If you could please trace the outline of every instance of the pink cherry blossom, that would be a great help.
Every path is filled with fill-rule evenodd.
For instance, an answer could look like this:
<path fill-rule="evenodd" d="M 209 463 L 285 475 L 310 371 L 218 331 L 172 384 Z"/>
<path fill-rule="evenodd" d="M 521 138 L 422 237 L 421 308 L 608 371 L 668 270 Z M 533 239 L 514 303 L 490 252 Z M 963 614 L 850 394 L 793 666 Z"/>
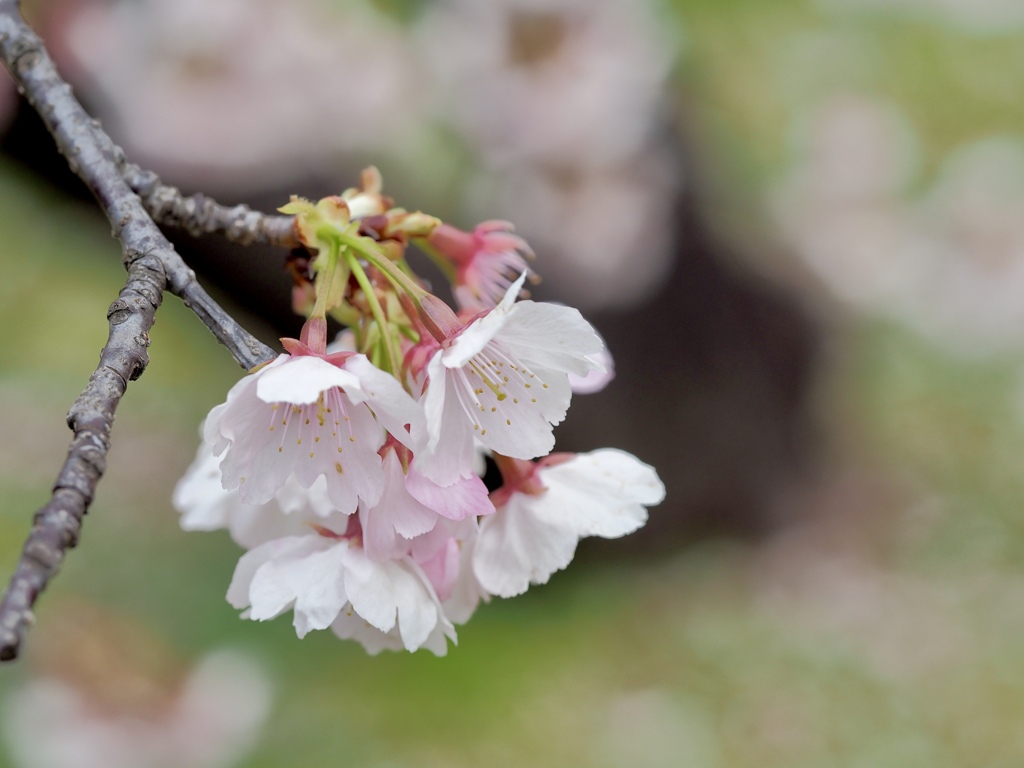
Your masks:
<path fill-rule="evenodd" d="M 238 489 L 242 502 L 261 505 L 270 501 L 293 475 L 303 488 L 310 488 L 319 477 L 326 477 L 327 495 L 335 509 L 347 514 L 355 512 L 359 499 L 374 505 L 382 496 L 385 480 L 378 450 L 384 442 L 386 429 L 398 440 L 410 441 L 407 424 L 417 429 L 423 417 L 418 405 L 394 378 L 373 366 L 365 356 L 341 353 L 337 356 L 283 355 L 232 387 L 225 403 L 211 410 L 203 435 L 218 456 L 226 450 L 221 465 L 224 489 Z"/>
<path fill-rule="evenodd" d="M 533 253 L 526 241 L 513 233 L 513 226 L 509 222 L 493 220 L 481 223 L 469 234 L 447 224 L 440 224 L 429 237 L 430 245 L 454 263 L 456 270 L 455 298 L 460 308 L 474 312 L 492 308 L 497 305 L 518 276 L 530 270 L 526 258 L 533 258 Z"/>
<path fill-rule="evenodd" d="M 496 308 L 482 314 L 442 344 L 426 366 L 429 380 L 423 399 L 428 438 L 419 456 L 422 471 L 443 486 L 470 474 L 474 459 L 474 438 L 492 451 L 515 458 L 528 459 L 547 454 L 554 447 L 553 427 L 564 419 L 572 395 L 568 374 L 584 375 L 602 366 L 591 357 L 603 350 L 603 342 L 590 324 L 573 308 L 551 304 L 515 300 L 525 278 L 525 273 L 510 287 Z"/>
<path fill-rule="evenodd" d="M 408 469 L 403 468 L 403 461 L 399 457 L 399 450 L 389 447 L 384 452 L 385 489 L 379 503 L 373 506 L 361 505 L 360 514 L 364 545 L 369 556 L 380 561 L 409 551 L 410 541 L 434 530 L 439 518 L 458 521 L 494 513 L 494 509 L 483 481 L 476 475 L 460 478 L 452 484 L 443 488 L 419 472 L 415 459 L 408 460 Z"/>
<path fill-rule="evenodd" d="M 470 516 L 461 520 L 439 519 L 438 524 L 428 533 L 412 540 L 409 544 L 407 551 L 410 557 L 419 565 L 443 603 L 451 598 L 466 570 L 472 571 L 470 565 L 464 561 L 463 553 L 471 547 L 477 535 L 479 526 L 476 516 Z M 465 618 L 455 622 L 460 624 Z"/>
<path fill-rule="evenodd" d="M 579 539 L 588 536 L 615 538 L 630 533 L 643 525 L 647 518 L 646 507 L 661 503 L 666 492 L 654 469 L 624 451 L 608 448 L 546 464 L 520 465 L 510 474 L 512 482 L 492 495 L 499 511 L 482 521 L 473 552 L 473 571 L 481 586 L 489 592 L 506 598 L 525 592 L 530 584 L 544 584 L 553 573 L 566 567 L 572 559 Z"/>

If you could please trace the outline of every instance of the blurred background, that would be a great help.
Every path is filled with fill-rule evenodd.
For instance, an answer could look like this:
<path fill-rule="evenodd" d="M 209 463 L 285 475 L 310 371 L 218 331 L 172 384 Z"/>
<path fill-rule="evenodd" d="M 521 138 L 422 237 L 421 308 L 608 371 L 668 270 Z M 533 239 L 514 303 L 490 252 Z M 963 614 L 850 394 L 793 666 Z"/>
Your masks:
<path fill-rule="evenodd" d="M 263 626 L 241 621 L 222 598 L 239 553 L 226 534 L 183 534 L 170 503 L 171 490 L 195 452 L 198 423 L 242 373 L 196 319 L 169 296 L 152 333 L 152 364 L 120 405 L 108 469 L 77 549 L 42 600 L 24 658 L 0 676 L 0 766 L 75 768 L 102 742 L 109 766 L 585 766 L 606 767 L 1015 766 L 1024 764 L 1024 267 L 1024 0 L 141 0 L 34 0 L 25 8 L 81 99 L 134 160 L 185 190 L 273 210 L 293 193 L 315 198 L 354 185 L 364 164 L 378 164 L 390 195 L 466 228 L 485 218 L 510 218 L 538 252 L 539 298 L 577 304 L 608 340 L 619 376 L 604 393 L 577 397 L 557 435 L 562 451 L 621 446 L 658 468 L 669 493 L 644 530 L 622 541 L 583 541 L 573 567 L 522 597 L 482 606 L 443 660 L 424 653 L 372 657 L 325 632 L 297 640 L 287 618 Z M 105 309 L 124 282 L 118 249 L 101 217 L 7 79 L 0 86 L 0 575 L 11 573 L 33 513 L 46 499 L 70 439 L 62 416 L 88 380 L 106 336 Z M 266 342 L 297 332 L 282 254 L 171 235 L 208 288 Z"/>

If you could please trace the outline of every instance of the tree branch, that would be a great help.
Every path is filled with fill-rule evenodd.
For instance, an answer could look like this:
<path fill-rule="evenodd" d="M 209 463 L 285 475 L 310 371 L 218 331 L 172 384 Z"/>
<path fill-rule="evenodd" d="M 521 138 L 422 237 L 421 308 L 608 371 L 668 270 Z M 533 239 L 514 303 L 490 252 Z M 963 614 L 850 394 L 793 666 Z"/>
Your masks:
<path fill-rule="evenodd" d="M 183 229 L 195 238 L 210 234 L 220 234 L 228 240 L 243 245 L 269 245 L 292 249 L 301 245 L 293 226 L 294 217 L 269 215 L 251 209 L 245 205 L 227 207 L 202 194 L 184 196 L 177 188 L 164 184 L 154 172 L 143 170 L 133 163 L 123 163 L 122 173 L 126 182 L 140 197 L 145 208 L 157 223 Z"/>
<path fill-rule="evenodd" d="M 92 500 L 99 480 L 105 470 L 115 412 L 130 380 L 138 379 L 148 364 L 149 331 L 155 320 L 156 311 L 161 302 L 166 279 L 162 262 L 153 256 L 142 256 L 130 263 L 126 285 L 108 310 L 109 338 L 101 353 L 99 365 L 90 377 L 88 384 L 68 413 L 68 423 L 74 434 L 65 462 L 56 480 L 50 501 L 36 512 L 31 530 L 0 608 L 0 662 L 14 659 L 33 620 L 32 608 L 39 594 L 58 571 L 68 550 L 77 544 L 83 518 Z"/>
<path fill-rule="evenodd" d="M 171 246 L 121 175 L 122 153 L 74 98 L 69 87 L 59 76 L 41 41 L 22 19 L 17 0 L 0 0 L 0 56 L 41 118 L 70 165 L 92 191 L 111 224 L 113 235 L 121 241 L 128 278 L 123 290 L 108 311 L 109 337 L 87 387 L 69 411 L 68 422 L 74 434 L 65 463 L 56 480 L 51 500 L 36 513 L 33 526 L 0 607 L 0 662 L 15 658 L 33 619 L 32 608 L 39 594 L 58 570 L 68 549 L 76 545 L 82 522 L 103 473 L 115 411 L 129 381 L 140 377 L 148 362 L 149 333 L 165 289 L 175 293 L 194 311 L 246 370 L 275 357 L 273 351 L 249 334 L 204 292 L 193 273 Z"/>

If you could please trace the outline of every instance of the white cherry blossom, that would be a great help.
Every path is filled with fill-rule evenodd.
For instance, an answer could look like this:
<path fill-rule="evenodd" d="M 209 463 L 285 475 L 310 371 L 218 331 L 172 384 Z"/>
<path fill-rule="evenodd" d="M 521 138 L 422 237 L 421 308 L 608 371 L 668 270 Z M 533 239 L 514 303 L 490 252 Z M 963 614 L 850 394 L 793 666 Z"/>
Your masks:
<path fill-rule="evenodd" d="M 176 486 L 172 498 L 173 505 L 181 514 L 180 524 L 184 531 L 208 531 L 227 529 L 235 542 L 244 548 L 252 548 L 272 539 L 309 532 L 309 523 L 344 528 L 345 515 L 333 508 L 328 497 L 325 477 L 318 478 L 309 489 L 302 488 L 294 477 L 289 478 L 271 501 L 264 504 L 245 504 L 237 489 L 231 491 L 223 489 L 220 467 L 221 457 L 214 455 L 209 444 L 202 442 L 195 459 Z"/>
<path fill-rule="evenodd" d="M 320 476 L 326 478 L 327 494 L 333 507 L 347 514 L 355 512 L 359 498 L 370 504 L 378 502 L 386 483 L 378 451 L 385 439 L 385 428 L 401 442 L 411 439 L 404 425 L 416 426 L 424 419 L 418 405 L 394 378 L 372 365 L 364 355 L 350 355 L 339 366 L 317 355 L 283 355 L 232 387 L 225 403 L 211 410 L 203 433 L 217 455 L 225 451 L 221 465 L 223 488 L 237 490 L 246 504 L 267 504 L 293 475 L 303 488 L 310 488 Z"/>
<path fill-rule="evenodd" d="M 572 395 L 568 374 L 584 376 L 590 371 L 603 369 L 594 358 L 604 347 L 598 334 L 576 309 L 559 305 L 515 300 L 525 279 L 525 273 L 510 287 L 497 307 L 477 317 L 452 338 L 445 341 L 427 364 L 429 382 L 423 398 L 428 434 L 427 444 L 419 456 L 422 470 L 443 486 L 472 472 L 475 439 L 491 450 L 515 458 L 528 459 L 548 454 L 554 445 L 553 426 L 563 421 Z"/>
<path fill-rule="evenodd" d="M 660 503 L 666 492 L 654 469 L 624 451 L 608 448 L 575 456 L 563 462 L 548 465 L 538 464 L 527 473 L 535 488 L 511 489 L 504 503 L 497 503 L 497 514 L 483 519 L 473 552 L 473 571 L 480 584 L 487 592 L 504 597 L 511 597 L 525 592 L 530 583 L 544 584 L 553 573 L 566 567 L 572 559 L 579 539 L 588 536 L 616 538 L 635 531 L 647 521 L 646 507 Z"/>
<path fill-rule="evenodd" d="M 355 539 L 312 534 L 274 540 L 250 551 L 240 559 L 227 594 L 228 602 L 238 609 L 249 608 L 245 616 L 254 620 L 268 620 L 292 609 L 294 613 L 294 625 L 299 638 L 313 630 L 331 627 L 341 637 L 354 637 L 373 653 L 394 644 L 386 636 L 400 639 L 401 646 L 412 652 L 424 646 L 441 655 L 447 646 L 437 642 L 438 636 L 456 641 L 456 634 L 428 580 L 415 562 L 408 557 L 380 562 L 370 559 Z"/>

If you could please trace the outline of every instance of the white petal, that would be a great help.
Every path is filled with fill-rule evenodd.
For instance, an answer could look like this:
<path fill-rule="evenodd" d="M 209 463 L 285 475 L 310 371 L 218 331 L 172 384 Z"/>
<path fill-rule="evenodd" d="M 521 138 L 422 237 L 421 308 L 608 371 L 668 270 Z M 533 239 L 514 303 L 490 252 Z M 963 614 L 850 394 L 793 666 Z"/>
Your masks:
<path fill-rule="evenodd" d="M 256 395 L 255 379 L 248 379 L 249 386 L 238 391 L 237 395 L 228 401 L 219 422 L 219 435 L 230 442 L 221 464 L 222 482 L 225 489 L 232 490 L 247 482 L 240 495 L 247 503 L 262 504 L 271 500 L 291 472 L 289 465 L 265 455 L 271 439 L 275 435 L 267 429 L 273 425 L 274 413 L 272 406 L 262 402 Z"/>
<path fill-rule="evenodd" d="M 540 520 L 532 513 L 528 500 L 534 498 L 520 494 L 514 494 L 507 505 L 481 521 L 479 534 L 473 551 L 473 570 L 482 587 L 492 594 L 504 597 L 511 597 L 525 592 L 531 582 L 539 584 L 546 582 L 552 573 L 565 567 L 571 562 L 579 537 L 567 527 L 555 526 Z"/>
<path fill-rule="evenodd" d="M 257 386 L 257 395 L 264 403 L 290 403 L 298 405 L 308 405 L 316 402 L 322 392 L 334 387 L 359 389 L 359 381 L 355 375 L 314 356 L 291 356 L 285 365 L 262 369 L 254 375 L 258 377 Z"/>
<path fill-rule="evenodd" d="M 225 401 L 211 409 L 201 427 L 201 436 L 204 442 L 208 444 L 215 455 L 220 456 L 230 442 L 223 436 L 220 430 L 220 422 L 223 413 L 229 403 Z M 247 376 L 233 386 L 228 395 L 229 399 L 232 393 L 244 383 L 249 385 L 249 380 Z"/>
<path fill-rule="evenodd" d="M 594 329 L 575 308 L 527 300 L 516 303 L 498 339 L 502 345 L 532 367 L 542 368 L 585 376 L 590 370 L 601 370 L 601 364 L 591 357 L 599 354 L 604 347 L 604 342 Z"/>
<path fill-rule="evenodd" d="M 361 643 L 368 653 L 375 655 L 383 650 L 400 651 L 405 647 L 398 625 L 385 634 L 371 625 L 363 619 L 350 608 L 342 613 L 331 627 L 335 634 L 342 639 L 354 639 Z M 454 629 L 449 621 L 443 620 L 436 624 L 428 637 L 419 647 L 432 651 L 436 656 L 445 656 L 447 652 L 447 638 L 457 643 L 457 637 Z"/>
<path fill-rule="evenodd" d="M 510 287 L 500 303 L 490 311 L 473 321 L 456 337 L 448 348 L 442 351 L 442 358 L 445 366 L 449 368 L 461 367 L 482 350 L 503 328 L 510 317 L 517 296 L 526 278 L 525 271 Z"/>
<path fill-rule="evenodd" d="M 448 372 L 448 390 L 455 393 L 477 440 L 489 449 L 514 458 L 529 459 L 548 454 L 554 446 L 553 426 L 564 420 L 571 398 L 567 374 L 538 368 L 530 371 L 519 359 L 509 357 L 497 344 L 491 344 L 466 369 Z"/>
<path fill-rule="evenodd" d="M 419 647 L 429 650 L 437 656 L 442 657 L 446 656 L 448 648 L 448 639 L 454 644 L 458 642 L 456 630 L 450 621 L 442 615 L 426 639 Z"/>
<path fill-rule="evenodd" d="M 220 457 L 214 455 L 209 444 L 204 442 L 198 448 L 196 457 L 174 489 L 172 497 L 172 504 L 181 514 L 180 526 L 185 530 L 202 530 L 207 531 L 225 528 L 228 524 L 228 516 L 227 509 L 231 495 L 221 486 Z"/>
<path fill-rule="evenodd" d="M 653 469 L 627 453 L 613 448 L 580 455 L 560 464 L 538 469 L 538 477 L 547 490 L 535 495 L 515 493 L 496 514 L 482 520 L 473 558 L 474 571 L 481 585 L 491 593 L 506 597 L 524 592 L 529 583 L 545 583 L 552 573 L 565 567 L 573 557 L 578 539 L 585 536 L 617 537 L 638 529 L 647 519 L 646 507 L 658 503 L 664 498 L 664 487 Z"/>
<path fill-rule="evenodd" d="M 251 608 L 250 617 L 255 620 L 264 620 L 277 616 L 291 604 L 294 610 L 294 624 L 299 637 L 303 637 L 311 630 L 326 628 L 333 622 L 347 601 L 344 589 L 344 558 L 349 545 L 344 541 L 339 542 L 316 535 L 307 536 L 305 551 L 294 551 L 286 558 L 273 558 L 257 570 L 250 589 Z"/>
<path fill-rule="evenodd" d="M 339 395 L 337 408 L 346 411 L 348 418 L 335 412 L 334 431 L 324 447 L 314 451 L 314 462 L 305 451 L 297 458 L 296 475 L 304 485 L 312 484 L 321 474 L 326 477 L 328 499 L 336 509 L 346 514 L 354 512 L 360 498 L 371 505 L 377 503 L 384 488 L 384 478 L 380 457 L 377 452 L 383 441 L 383 432 L 366 406 L 349 404 L 344 393 Z"/>
<path fill-rule="evenodd" d="M 429 443 L 417 453 L 418 470 L 442 486 L 450 485 L 462 477 L 472 475 L 475 458 L 475 451 L 472 427 L 459 400 L 457 392 L 451 390 L 447 382 L 448 372 L 444 369 L 439 352 L 429 361 L 427 369 L 431 379 L 423 399 L 429 434 Z"/>
<path fill-rule="evenodd" d="M 238 610 L 250 606 L 249 592 L 254 575 L 259 568 L 274 557 L 285 557 L 294 552 L 304 552 L 308 546 L 307 536 L 296 536 L 270 541 L 248 552 L 239 559 L 227 592 L 227 601 Z"/>
<path fill-rule="evenodd" d="M 614 361 L 607 347 L 599 353 L 588 356 L 600 367 L 596 367 L 583 376 L 579 376 L 575 374 L 570 374 L 569 379 L 573 394 L 592 394 L 603 390 L 615 377 Z"/>
<path fill-rule="evenodd" d="M 327 494 L 333 506 L 344 512 L 354 512 L 358 497 L 375 504 L 383 488 L 383 477 L 377 452 L 385 435 L 367 406 L 353 404 L 342 390 L 333 388 L 324 393 L 321 404 L 308 405 L 268 404 L 258 399 L 250 387 L 230 404 L 221 421 L 221 432 L 232 441 L 221 465 L 224 486 L 229 489 L 238 488 L 243 501 L 253 504 L 269 503 L 293 474 L 303 487 L 310 488 L 322 475 L 327 478 Z"/>
<path fill-rule="evenodd" d="M 222 416 L 227 407 L 244 392 L 251 387 L 255 388 L 258 374 L 285 364 L 291 357 L 286 354 L 281 354 L 277 358 L 261 368 L 257 373 L 247 375 L 233 385 L 226 396 L 225 402 L 213 408 L 204 421 L 204 425 L 202 429 L 203 439 L 210 444 L 215 454 L 220 456 L 230 439 L 230 435 L 225 435 L 222 430 L 221 425 Z"/>
<path fill-rule="evenodd" d="M 360 550 L 352 550 L 350 560 L 345 579 L 345 589 L 356 612 L 372 625 L 383 632 L 389 632 L 395 624 L 397 608 L 390 571 L 386 564 L 373 562 Z"/>
<path fill-rule="evenodd" d="M 338 617 L 331 626 L 332 631 L 341 639 L 354 639 L 361 643 L 367 652 L 371 655 L 377 655 L 383 650 L 401 651 L 404 647 L 397 627 L 386 633 L 373 626 L 357 613 L 349 605 Z"/>
<path fill-rule="evenodd" d="M 438 601 L 426 579 L 415 564 L 407 560 L 392 560 L 381 563 L 371 561 L 360 550 L 350 550 L 350 563 L 346 578 L 346 586 L 352 606 L 359 615 L 382 632 L 389 632 L 397 626 L 405 648 L 413 652 L 426 641 L 438 623 L 443 620 Z"/>
<path fill-rule="evenodd" d="M 249 550 L 271 540 L 308 532 L 303 522 L 312 518 L 308 511 L 310 494 L 293 481 L 287 482 L 279 498 L 286 489 L 292 489 L 292 510 L 295 515 L 281 515 L 282 509 L 273 501 L 263 505 L 250 505 L 243 502 L 237 490 L 226 491 L 221 484 L 220 458 L 212 456 L 208 444 L 202 443 L 195 460 L 176 487 L 172 501 L 175 507 L 182 513 L 180 524 L 183 529 L 208 531 L 227 528 L 235 542 Z"/>
<path fill-rule="evenodd" d="M 443 602 L 443 612 L 453 622 L 457 624 L 465 623 L 472 615 L 481 600 L 488 601 L 491 596 L 483 587 L 475 575 L 472 562 L 474 554 L 477 533 L 475 530 L 473 535 L 461 542 L 459 572 L 451 596 Z"/>
<path fill-rule="evenodd" d="M 395 579 L 399 631 L 406 649 L 414 652 L 425 642 L 439 621 L 440 607 L 437 601 L 427 586 L 427 580 L 413 563 L 407 563 L 408 569 L 417 571 L 415 573 L 404 570 Z M 441 621 L 447 621 L 441 616 Z"/>
<path fill-rule="evenodd" d="M 433 354 L 426 367 L 429 382 L 421 400 L 423 404 L 429 438 L 425 451 L 434 452 L 441 440 L 446 402 L 446 395 L 447 379 L 440 352 Z"/>
<path fill-rule="evenodd" d="M 638 529 L 648 519 L 645 507 L 660 503 L 664 499 L 665 489 L 654 469 L 627 452 L 610 448 L 579 455 L 564 463 L 538 469 L 539 479 L 548 490 L 545 494 L 531 498 L 533 513 L 540 519 L 559 526 L 567 526 L 579 536 L 619 537 Z"/>
<path fill-rule="evenodd" d="M 346 328 L 337 334 L 334 340 L 327 346 L 326 350 L 327 354 L 331 354 L 344 351 L 351 352 L 357 352 L 357 347 L 355 334 L 352 329 Z"/>
<path fill-rule="evenodd" d="M 326 478 L 320 475 L 309 488 L 303 488 L 301 484 L 293 479 L 288 480 L 276 495 L 276 500 L 284 514 L 314 521 L 318 518 L 329 518 L 339 513 L 331 503 L 328 495 Z"/>
<path fill-rule="evenodd" d="M 365 355 L 357 355 L 348 359 L 345 364 L 345 369 L 359 378 L 362 396 L 372 409 L 378 420 L 395 438 L 414 451 L 419 447 L 413 440 L 425 434 L 426 418 L 422 406 L 412 398 L 397 379 L 373 365 Z M 410 425 L 411 431 L 406 429 L 404 425 Z"/>
<path fill-rule="evenodd" d="M 232 494 L 237 505 L 230 513 L 229 531 L 232 539 L 242 547 L 253 548 L 272 540 L 291 536 L 308 534 L 309 528 L 305 521 L 306 515 L 283 515 L 275 502 L 260 506 L 246 505 L 238 497 L 237 492 L 224 492 Z"/>

